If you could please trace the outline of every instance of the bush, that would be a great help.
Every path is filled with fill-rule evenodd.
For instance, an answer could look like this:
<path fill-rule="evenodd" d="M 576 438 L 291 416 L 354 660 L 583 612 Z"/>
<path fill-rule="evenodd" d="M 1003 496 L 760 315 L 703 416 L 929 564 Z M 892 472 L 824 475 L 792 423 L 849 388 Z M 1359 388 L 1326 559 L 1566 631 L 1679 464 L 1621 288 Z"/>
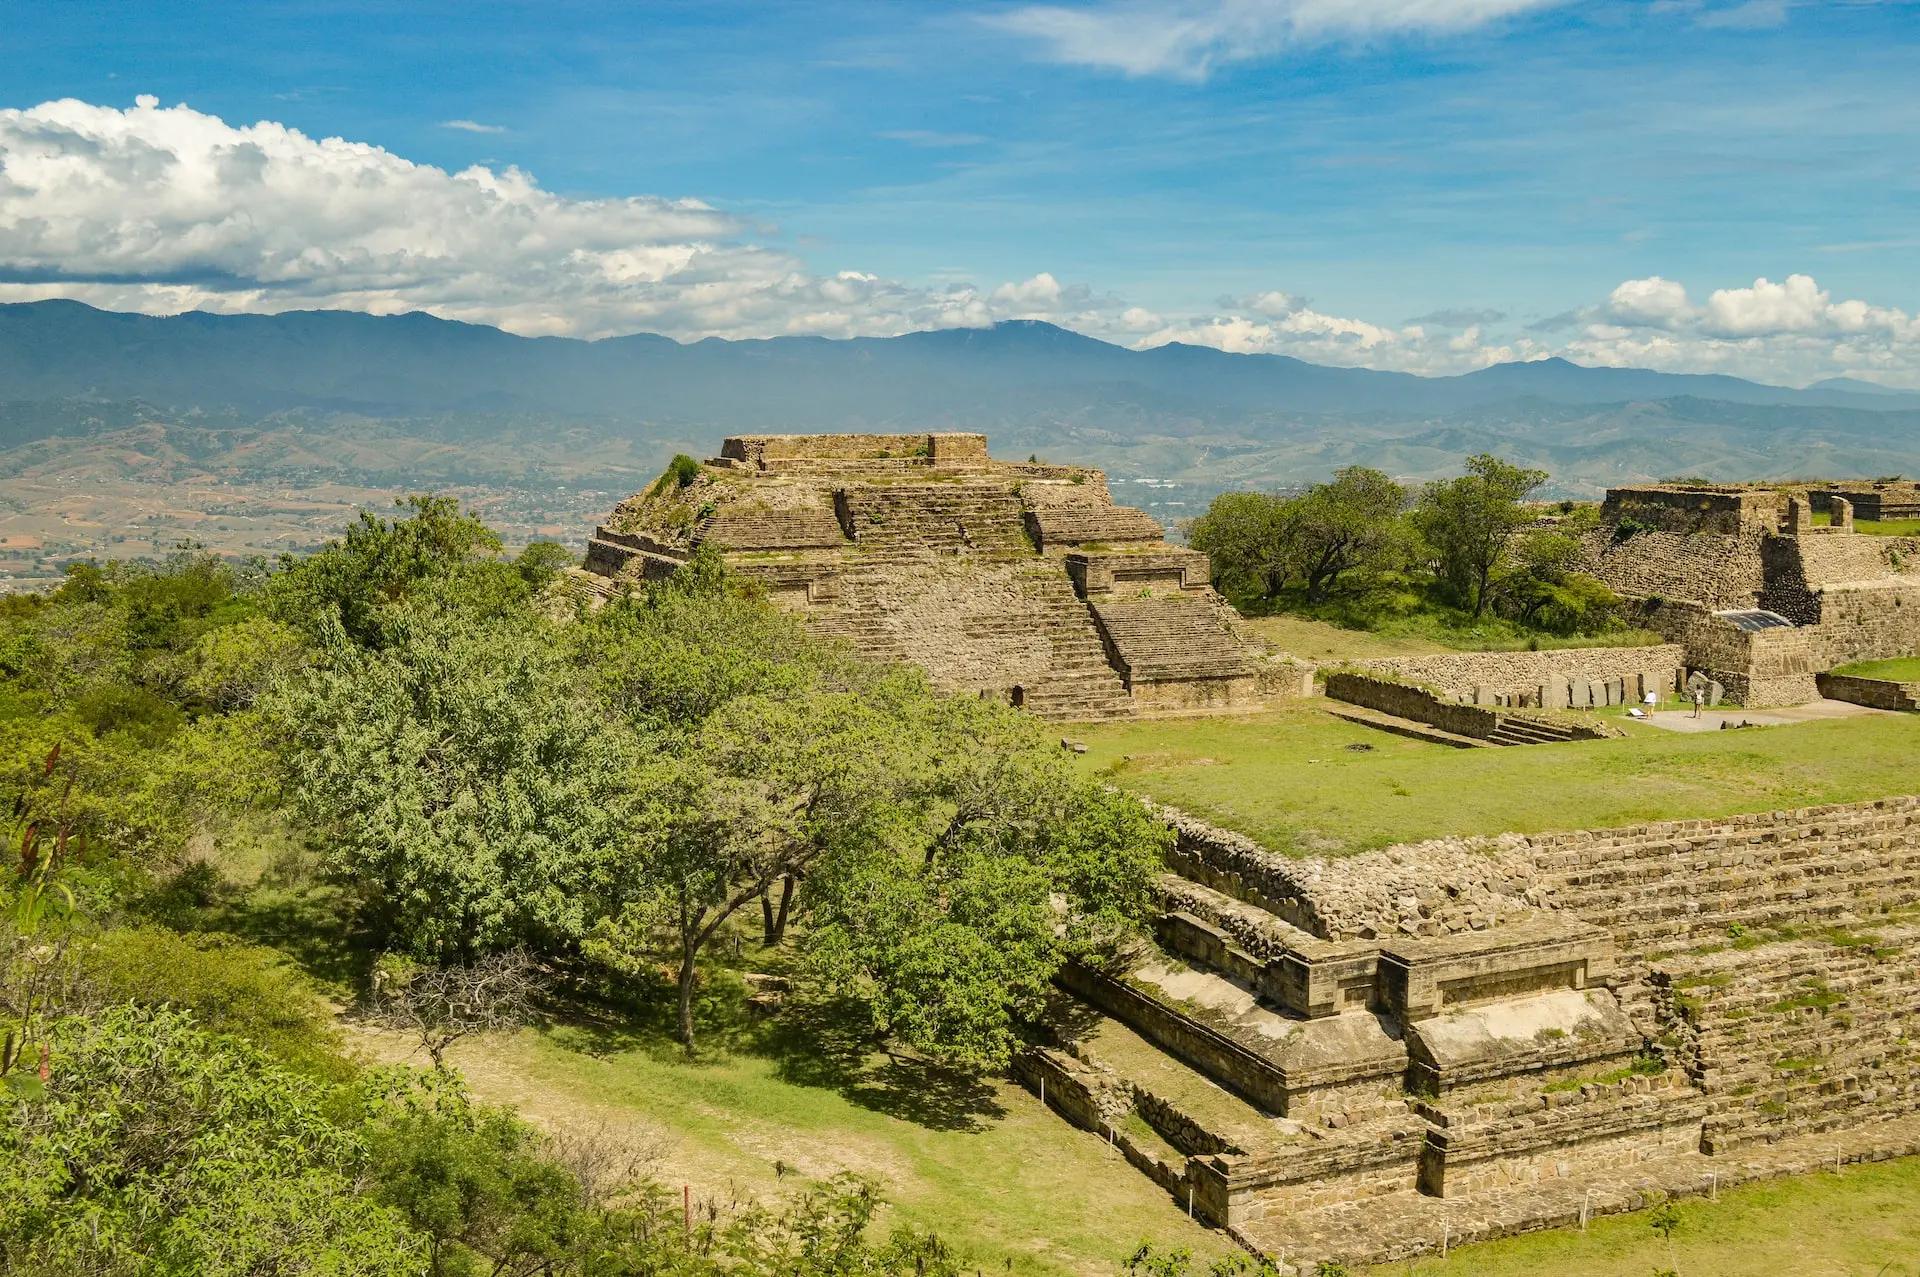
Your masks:
<path fill-rule="evenodd" d="M 269 1272 L 288 1277 L 320 1273 L 410 1277 L 427 1269 L 426 1247 L 395 1213 L 358 1192 L 354 1167 L 361 1154 L 357 1137 L 324 1116 L 329 1089 L 278 1067 L 245 1043 L 201 1030 L 181 1011 L 152 1012 L 121 1005 L 93 1017 L 68 1017 L 55 1027 L 44 1095 L 11 1105 L 0 1125 L 0 1272 L 92 1273 L 102 1277 L 230 1277 Z"/>
<path fill-rule="evenodd" d="M 700 476 L 701 466 L 697 460 L 687 454 L 681 453 L 675 455 L 668 465 L 666 472 L 677 488 L 687 488 Z"/>
<path fill-rule="evenodd" d="M 282 1064 L 302 1074 L 323 1079 L 343 1079 L 353 1073 L 322 1001 L 305 980 L 274 950 L 217 936 L 182 934 L 154 926 L 108 930 L 87 945 L 81 956 L 83 974 L 109 1000 L 150 1008 L 169 1007 L 190 1012 L 202 1029 L 245 1037 Z"/>

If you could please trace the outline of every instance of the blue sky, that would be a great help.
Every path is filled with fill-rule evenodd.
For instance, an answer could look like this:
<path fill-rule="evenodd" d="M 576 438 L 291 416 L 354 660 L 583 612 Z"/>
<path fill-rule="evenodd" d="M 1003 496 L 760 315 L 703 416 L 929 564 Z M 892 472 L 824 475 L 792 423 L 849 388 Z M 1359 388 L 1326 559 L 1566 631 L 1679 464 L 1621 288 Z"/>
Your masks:
<path fill-rule="evenodd" d="M 1502 0 L 1145 0 L 1088 4 L 187 4 L 10 6 L 0 23 L 0 106 L 19 113 L 60 98 L 126 113 L 140 93 L 239 130 L 260 121 L 379 148 L 420 166 L 522 170 L 567 209 L 638 197 L 704 205 L 721 221 L 629 231 L 652 258 L 675 243 L 720 247 L 665 276 L 652 264 L 572 312 L 550 266 L 476 243 L 437 280 L 357 279 L 255 288 L 246 245 L 128 255 L 15 233 L 66 208 L 40 189 L 9 216 L 0 179 L 0 263 L 13 263 L 13 296 L 64 294 L 137 307 L 418 306 L 523 329 L 597 335 L 647 326 L 680 335 L 871 331 L 1029 314 L 1134 344 L 1173 339 L 1431 371 L 1541 355 L 1732 371 L 1786 382 L 1844 373 L 1920 385 L 1920 7 L 1905 3 L 1665 2 L 1584 5 Z M 166 150 L 185 122 L 121 123 L 63 120 L 79 150 L 120 129 Z M 370 212 L 308 230 L 352 269 Z M 151 176 L 125 156 L 112 179 L 135 205 Z M 203 271 L 240 284 L 189 293 L 166 283 Z M 181 211 L 162 228 L 171 241 L 201 240 Z M 488 273 L 520 279 L 485 297 Z M 0 127 L 0 161 L 21 178 Z M 596 255 L 621 232 L 591 232 Z"/>

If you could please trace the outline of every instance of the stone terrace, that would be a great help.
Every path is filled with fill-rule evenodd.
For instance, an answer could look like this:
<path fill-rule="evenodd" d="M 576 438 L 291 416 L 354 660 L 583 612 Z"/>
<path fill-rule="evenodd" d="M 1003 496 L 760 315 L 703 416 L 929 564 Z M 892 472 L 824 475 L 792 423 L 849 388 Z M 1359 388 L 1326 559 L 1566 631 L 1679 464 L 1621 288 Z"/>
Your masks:
<path fill-rule="evenodd" d="M 1607 831 L 1444 841 L 1330 861 L 1276 857 L 1243 838 L 1165 811 L 1177 833 L 1154 940 L 1116 969 L 1067 971 L 1054 1041 L 1023 1061 L 1022 1077 L 1065 1117 L 1100 1133 L 1185 1206 L 1302 1273 L 1320 1259 L 1375 1263 L 1646 1204 L 1656 1195 L 1703 1193 L 1743 1180 L 1920 1150 L 1920 971 L 1909 955 L 1920 934 L 1920 797 L 1704 821 L 1675 821 Z"/>
<path fill-rule="evenodd" d="M 819 633 L 847 641 L 872 658 L 919 664 L 942 688 L 1004 698 L 1046 717 L 1077 720 L 1247 707 L 1300 683 L 1262 679 L 1258 661 L 1234 631 L 1231 614 L 1209 585 L 1205 555 L 1166 543 L 1151 516 L 1113 504 L 1102 473 L 1084 468 L 992 460 L 982 434 L 936 433 L 884 435 L 776 435 L 735 437 L 684 487 L 666 480 L 620 505 L 590 541 L 585 568 L 608 588 L 669 573 L 699 545 L 719 547 L 734 570 L 763 582 L 775 602 L 798 611 Z"/>

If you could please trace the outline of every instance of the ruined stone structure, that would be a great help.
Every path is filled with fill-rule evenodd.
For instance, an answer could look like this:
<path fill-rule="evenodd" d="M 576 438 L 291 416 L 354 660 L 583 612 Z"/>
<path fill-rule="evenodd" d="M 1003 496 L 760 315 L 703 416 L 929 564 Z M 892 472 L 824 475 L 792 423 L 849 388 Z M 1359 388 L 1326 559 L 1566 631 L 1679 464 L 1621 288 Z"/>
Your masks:
<path fill-rule="evenodd" d="M 1830 511 L 1835 497 L 1848 503 L 1855 518 L 1873 521 L 1920 519 L 1920 481 L 1876 480 L 1868 482 L 1844 482 L 1811 487 L 1809 494 L 1813 508 L 1820 513 Z"/>
<path fill-rule="evenodd" d="M 585 568 L 608 583 L 669 574 L 702 544 L 721 548 L 731 569 L 763 582 L 775 602 L 800 612 L 817 632 L 845 640 L 873 658 L 919 664 L 941 688 L 999 696 L 1050 718 L 1085 719 L 1236 708 L 1303 689 L 1305 671 L 1264 661 L 1236 637 L 1229 608 L 1210 587 L 1206 555 L 1167 543 L 1157 522 L 1143 512 L 1114 504 L 1098 469 L 992 460 L 983 434 L 937 433 L 902 435 L 779 435 L 732 438 L 683 485 L 670 472 L 656 487 L 621 504 L 590 541 Z"/>
<path fill-rule="evenodd" d="M 1875 493 L 1876 513 L 1907 499 L 1896 485 L 1833 484 L 1806 491 L 1745 486 L 1665 485 L 1611 490 L 1602 506 L 1602 528 L 1587 539 L 1588 570 L 1635 604 L 1644 622 L 1684 648 L 1687 664 L 1723 685 L 1732 699 L 1749 706 L 1796 704 L 1818 696 L 1815 676 L 1843 663 L 1920 653 L 1920 537 L 1864 536 L 1853 528 L 1858 505 Z M 1829 525 L 1815 526 L 1815 504 L 1825 505 Z"/>
<path fill-rule="evenodd" d="M 1742 1179 L 1920 1151 L 1920 967 L 1904 949 L 1920 939 L 1920 797 L 1722 819 L 1669 822 L 1613 830 L 1449 840 L 1337 859 L 1289 859 L 1169 811 L 1178 838 L 1161 889 L 1157 939 L 1111 970 L 1071 970 L 1054 1042 L 1031 1053 L 1022 1075 L 1059 1112 L 1108 1138 L 1193 1212 L 1302 1273 L 1321 1258 L 1379 1262 L 1645 1204 L 1656 1194 L 1706 1193 Z"/>

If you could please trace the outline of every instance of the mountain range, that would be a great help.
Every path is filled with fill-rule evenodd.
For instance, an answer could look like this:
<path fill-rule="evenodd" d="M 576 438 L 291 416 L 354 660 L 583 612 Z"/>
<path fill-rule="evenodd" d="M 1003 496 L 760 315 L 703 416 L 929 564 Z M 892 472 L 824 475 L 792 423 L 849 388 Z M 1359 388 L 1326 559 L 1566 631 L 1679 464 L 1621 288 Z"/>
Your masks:
<path fill-rule="evenodd" d="M 1795 390 L 1731 377 L 1578 366 L 1562 359 L 1500 364 L 1463 375 L 1440 377 L 1316 365 L 1286 356 L 1232 353 L 1176 343 L 1135 351 L 1033 320 L 845 341 L 808 337 L 680 342 L 650 333 L 596 340 L 522 336 L 416 313 L 387 317 L 327 311 L 253 315 L 183 314 L 163 317 L 105 312 L 70 300 L 0 305 L 0 397 L 22 401 L 84 397 L 266 413 L 309 408 L 385 417 L 454 412 L 538 413 L 644 422 L 688 422 L 740 429 L 839 428 L 850 424 L 949 423 L 982 413 L 993 416 L 1117 406 L 1206 422 L 1276 414 L 1437 414 L 1529 399 L 1568 406 L 1688 398 L 1739 404 L 1888 410 L 1920 407 L 1920 395 L 1842 378 Z"/>
<path fill-rule="evenodd" d="M 519 335 L 416 313 L 383 318 L 351 312 L 150 316 L 107 312 L 66 300 L 0 306 L 0 505 L 9 482 L 33 480 L 42 517 L 34 534 L 59 532 L 57 494 L 73 484 L 270 485 L 277 503 L 325 484 L 383 491 L 428 488 L 511 495 L 530 527 L 573 526 L 603 494 L 629 491 L 677 450 L 711 456 L 724 434 L 761 431 L 972 429 L 988 431 L 997 454 L 1104 465 L 1128 499 L 1174 522 L 1229 486 L 1292 486 L 1361 463 L 1412 481 L 1457 471 L 1464 455 L 1487 450 L 1551 471 L 1553 496 L 1592 496 L 1609 485 L 1683 475 L 1728 479 L 1920 473 L 1920 395 L 1842 377 L 1795 389 L 1732 377 L 1579 366 L 1562 359 L 1503 364 L 1444 378 L 1331 366 L 1178 344 L 1133 351 L 1038 321 L 843 340 L 809 337 L 681 342 L 649 333 L 592 341 Z"/>

